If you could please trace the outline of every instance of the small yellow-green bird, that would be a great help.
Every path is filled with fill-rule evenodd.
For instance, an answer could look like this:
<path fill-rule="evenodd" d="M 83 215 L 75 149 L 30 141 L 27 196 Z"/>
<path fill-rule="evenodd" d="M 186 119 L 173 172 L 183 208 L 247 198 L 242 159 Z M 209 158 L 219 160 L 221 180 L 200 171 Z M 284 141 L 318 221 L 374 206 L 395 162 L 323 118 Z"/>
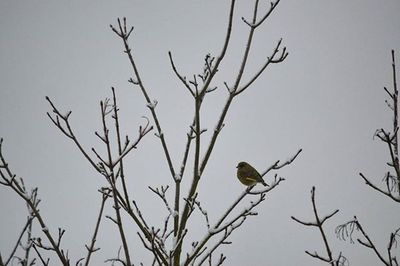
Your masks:
<path fill-rule="evenodd" d="M 237 176 L 240 182 L 245 185 L 248 186 L 252 186 L 258 183 L 262 183 L 264 186 L 268 186 L 265 182 L 262 177 L 255 168 L 254 168 L 249 164 L 245 162 L 240 162 L 237 166 Z"/>

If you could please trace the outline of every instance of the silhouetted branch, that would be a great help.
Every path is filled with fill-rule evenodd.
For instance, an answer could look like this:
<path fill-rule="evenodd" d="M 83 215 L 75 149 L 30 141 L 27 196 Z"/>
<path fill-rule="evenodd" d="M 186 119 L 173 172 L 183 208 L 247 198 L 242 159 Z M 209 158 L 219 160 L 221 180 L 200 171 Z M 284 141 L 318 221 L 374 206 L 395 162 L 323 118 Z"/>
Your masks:
<path fill-rule="evenodd" d="M 340 253 L 337 259 L 333 259 L 331 248 L 327 239 L 326 234 L 323 227 L 324 222 L 335 215 L 340 210 L 336 210 L 329 214 L 321 218 L 318 213 L 315 200 L 315 188 L 313 185 L 311 192 L 311 198 L 313 210 L 315 221 L 307 222 L 301 220 L 293 216 L 290 217 L 295 221 L 305 226 L 317 227 L 322 237 L 325 247 L 327 253 L 327 257 L 319 255 L 315 250 L 314 253 L 307 251 L 304 252 L 312 257 L 318 259 L 322 261 L 330 264 L 333 266 L 343 265 L 343 260 L 346 260 L 344 256 Z"/>
<path fill-rule="evenodd" d="M 302 151 L 302 149 L 299 149 L 296 154 L 284 162 L 280 164 L 280 160 L 278 160 L 273 164 L 266 170 L 260 175 L 263 176 L 264 176 L 269 172 L 273 170 L 278 170 L 292 163 Z"/>
<path fill-rule="evenodd" d="M 18 246 L 22 245 L 21 244 L 22 237 L 23 237 L 28 229 L 31 225 L 34 218 L 33 216 L 28 216 L 27 221 L 24 226 L 17 240 L 15 245 L 10 254 L 8 258 L 5 262 L 6 263 L 1 262 L 0 265 L 5 265 L 5 266 L 9 264 L 14 256 L 17 250 Z"/>
<path fill-rule="evenodd" d="M 271 55 L 269 56 L 264 64 L 258 72 L 245 84 L 236 90 L 235 95 L 235 96 L 241 93 L 247 89 L 254 81 L 258 79 L 258 78 L 265 70 L 270 64 L 275 63 L 279 63 L 284 61 L 288 55 L 286 51 L 286 47 L 283 48 L 281 54 L 280 54 L 277 59 L 276 56 L 280 50 L 280 46 L 282 42 L 282 39 L 280 39 L 274 49 Z"/>
<path fill-rule="evenodd" d="M 124 144 L 122 144 L 118 115 L 118 110 L 114 88 L 112 88 L 113 95 L 112 102 L 108 99 L 100 102 L 101 116 L 103 131 L 101 134 L 96 131 L 96 136 L 100 138 L 102 142 L 106 147 L 107 153 L 105 157 L 101 156 L 93 147 L 92 150 L 96 156 L 101 161 L 97 165 L 82 147 L 71 128 L 69 120 L 70 111 L 67 115 L 62 115 L 48 97 L 45 97 L 51 105 L 55 114 L 55 118 L 48 114 L 48 115 L 55 125 L 66 135 L 73 140 L 85 157 L 97 171 L 105 177 L 111 187 L 111 191 L 114 202 L 114 208 L 116 215 L 115 219 L 109 216 L 107 217 L 116 223 L 119 231 L 127 264 L 131 265 L 128 245 L 126 239 L 121 218 L 120 210 L 121 206 L 133 219 L 145 236 L 149 239 L 150 235 L 147 229 L 147 226 L 142 223 L 143 217 L 138 218 L 130 206 L 130 201 L 127 190 L 124 172 L 123 161 L 124 157 L 129 154 L 132 150 L 137 148 L 137 146 L 143 137 L 152 130 L 152 126 L 150 126 L 147 117 L 147 124 L 139 127 L 139 137 L 134 141 L 129 140 L 127 135 Z M 109 115 L 114 119 L 118 149 L 118 155 L 115 159 L 112 154 L 112 150 L 109 132 L 110 132 L 107 122 Z M 123 197 L 117 188 L 117 178 L 120 177 L 123 190 Z M 89 252 L 93 252 L 93 247 L 88 249 Z M 117 170 L 115 166 L 119 166 Z"/>
<path fill-rule="evenodd" d="M 269 16 L 276 7 L 280 1 L 281 0 L 276 0 L 278 1 L 272 2 L 270 4 L 270 8 L 266 13 L 259 21 L 255 23 L 251 23 L 247 21 L 244 17 L 242 17 L 242 21 L 246 23 L 249 27 L 255 28 L 261 25 Z"/>
<path fill-rule="evenodd" d="M 263 201 L 264 201 L 267 193 L 272 190 L 276 187 L 285 179 L 279 178 L 269 187 L 265 190 L 260 191 L 251 193 L 254 186 L 247 187 L 229 207 L 215 224 L 209 227 L 208 231 L 201 241 L 197 244 L 195 249 L 188 255 L 184 265 L 188 265 L 191 264 L 193 259 L 197 258 L 202 254 L 200 254 L 209 240 L 214 236 L 222 232 L 229 232 L 223 240 L 221 240 L 221 243 L 236 229 L 245 221 L 246 217 L 251 216 L 257 215 L 257 213 L 252 210 L 257 206 Z M 259 197 L 254 201 L 250 201 L 250 204 L 235 216 L 228 221 L 226 221 L 227 218 L 235 208 L 247 195 L 255 195 Z M 204 262 L 205 260 L 212 252 L 206 255 L 201 261 Z M 210 250 L 214 251 L 218 246 L 217 246 Z"/>
<path fill-rule="evenodd" d="M 174 72 L 178 78 L 182 83 L 188 90 L 193 97 L 195 97 L 195 95 L 191 88 L 190 87 L 186 79 L 186 77 L 179 74 L 177 70 L 174 62 L 172 56 L 171 52 L 169 51 L 168 53 L 171 65 Z"/>
<path fill-rule="evenodd" d="M 86 248 L 88 252 L 86 258 L 84 266 L 88 266 L 90 261 L 91 257 L 92 254 L 100 249 L 101 248 L 95 248 L 95 245 L 99 228 L 101 220 L 103 216 L 103 212 L 105 204 L 107 200 L 110 196 L 110 192 L 109 189 L 103 188 L 100 192 L 102 195 L 102 201 L 100 207 L 100 209 L 95 226 L 95 228 L 91 241 L 90 245 L 85 245 Z"/>
<path fill-rule="evenodd" d="M 400 203 L 400 176 L 398 137 L 399 126 L 398 125 L 398 93 L 396 77 L 395 57 L 394 50 L 391 51 L 392 61 L 393 88 L 392 92 L 384 86 L 384 91 L 389 95 L 390 99 L 385 101 L 390 109 L 393 113 L 393 126 L 391 131 L 384 130 L 383 128 L 377 129 L 374 135 L 377 137 L 383 142 L 387 144 L 390 157 L 390 161 L 386 163 L 389 167 L 395 169 L 393 174 L 389 169 L 383 179 L 386 185 L 385 189 L 380 188 L 369 180 L 364 174 L 360 173 L 359 174 L 366 184 L 375 190 L 395 201 Z M 396 256 L 391 252 L 396 242 L 396 238 L 398 235 L 399 229 L 395 230 L 390 236 L 389 243 L 387 247 L 387 259 L 381 251 L 380 253 L 355 216 L 354 219 L 342 225 L 338 226 L 336 230 L 339 238 L 344 239 L 350 238 L 350 242 L 354 242 L 351 235 L 356 231 L 360 231 L 364 238 L 357 238 L 357 242 L 366 247 L 372 249 L 382 263 L 389 266 L 398 265 Z"/>
<path fill-rule="evenodd" d="M 396 70 L 394 50 L 391 51 L 392 61 L 393 91 L 391 93 L 385 86 L 384 88 L 385 92 L 390 96 L 391 103 L 386 100 L 386 102 L 393 113 L 393 127 L 391 132 L 385 130 L 381 128 L 376 131 L 375 135 L 383 142 L 387 144 L 391 160 L 386 164 L 390 167 L 394 169 L 396 175 L 392 175 L 389 170 L 384 180 L 386 183 L 386 188 L 382 189 L 375 185 L 360 172 L 360 175 L 368 186 L 385 195 L 397 202 L 400 202 L 400 175 L 399 154 L 398 133 L 399 129 L 398 122 L 398 93 L 396 77 Z M 392 190 L 398 190 L 396 195 L 393 194 Z"/>
<path fill-rule="evenodd" d="M 351 243 L 354 243 L 352 236 L 353 236 L 354 232 L 359 232 L 363 235 L 364 239 L 358 238 L 357 237 L 357 242 L 366 247 L 372 249 L 379 259 L 383 264 L 388 266 L 392 266 L 392 262 L 391 264 L 392 259 L 390 256 L 388 260 L 386 260 L 383 256 L 378 250 L 359 222 L 356 216 L 354 216 L 354 219 L 348 222 L 338 226 L 335 231 L 339 239 L 344 240 L 349 239 Z"/>
<path fill-rule="evenodd" d="M 175 172 L 169 150 L 167 146 L 163 132 L 153 103 L 148 94 L 148 91 L 145 86 L 142 80 L 131 50 L 130 45 L 129 47 L 128 39 L 133 28 L 128 32 L 126 28 L 126 18 L 123 18 L 123 24 L 118 17 L 118 29 L 110 24 L 111 29 L 122 39 L 125 48 L 125 52 L 128 56 L 133 70 L 134 77 L 135 75 L 136 81 L 132 84 L 139 86 L 144 96 L 153 118 L 157 131 L 159 137 L 163 148 L 170 171 L 172 177 L 175 178 Z"/>
<path fill-rule="evenodd" d="M 30 194 L 28 194 L 24 185 L 22 177 L 18 182 L 15 176 L 10 169 L 3 155 L 2 151 L 2 147 L 3 139 L 0 139 L 0 175 L 2 180 L 1 184 L 7 187 L 9 187 L 25 201 L 31 213 L 30 216 L 37 220 L 41 228 L 43 233 L 50 242 L 50 246 L 45 246 L 41 245 L 41 241 L 37 246 L 41 247 L 45 247 L 45 249 L 53 251 L 56 253 L 61 263 L 65 266 L 69 266 L 70 264 L 68 257 L 69 256 L 65 256 L 64 251 L 60 247 L 60 245 L 62 234 L 59 233 L 58 241 L 55 240 L 50 232 L 43 219 L 39 211 L 38 206 L 40 201 L 37 197 L 37 188 L 33 189 Z"/>
<path fill-rule="evenodd" d="M 398 197 L 394 196 L 390 190 L 389 188 L 387 191 L 381 189 L 375 185 L 370 181 L 361 173 L 359 173 L 359 174 L 366 183 L 369 186 L 381 193 L 389 197 L 395 201 L 398 202 L 400 202 L 400 197 Z M 388 182 L 387 184 L 387 189 L 388 187 Z"/>

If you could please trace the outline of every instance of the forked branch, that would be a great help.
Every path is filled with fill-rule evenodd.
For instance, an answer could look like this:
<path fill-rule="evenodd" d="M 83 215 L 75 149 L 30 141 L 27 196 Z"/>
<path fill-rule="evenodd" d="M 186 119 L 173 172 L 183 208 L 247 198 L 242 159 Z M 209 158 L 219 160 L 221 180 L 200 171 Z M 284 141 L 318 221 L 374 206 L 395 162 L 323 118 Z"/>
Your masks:
<path fill-rule="evenodd" d="M 358 220 L 356 216 L 354 216 L 353 220 L 338 226 L 335 230 L 337 237 L 342 240 L 348 240 L 352 243 L 354 243 L 353 236 L 354 232 L 360 232 L 363 238 L 357 238 L 357 242 L 362 245 L 370 249 L 372 249 L 382 263 L 387 266 L 393 266 L 393 261 L 396 261 L 396 257 L 391 255 L 391 251 L 393 247 L 392 242 L 392 237 L 388 246 L 388 258 L 384 258 L 384 256 L 377 248 L 375 244 L 371 239 L 364 229 L 361 224 Z M 398 228 L 393 235 L 398 234 Z"/>
<path fill-rule="evenodd" d="M 118 17 L 118 28 L 110 25 L 111 29 L 122 39 L 124 46 L 125 50 L 124 52 L 128 55 L 129 59 L 131 65 L 133 70 L 133 75 L 136 81 L 133 81 L 133 78 L 130 79 L 131 83 L 140 87 L 140 88 L 152 115 L 157 131 L 157 135 L 159 136 L 163 149 L 169 168 L 172 178 L 176 177 L 175 176 L 175 171 L 167 144 L 156 112 L 154 103 L 149 96 L 148 91 L 143 82 L 140 75 L 138 68 L 134 59 L 132 50 L 129 45 L 128 40 L 133 28 L 132 26 L 129 31 L 127 29 L 126 18 L 123 18 L 123 23 Z"/>
<path fill-rule="evenodd" d="M 315 188 L 313 185 L 311 192 L 311 197 L 312 205 L 315 221 L 307 222 L 299 219 L 293 216 L 290 217 L 295 221 L 305 226 L 317 227 L 320 233 L 324 243 L 325 249 L 328 255 L 326 256 L 319 255 L 315 250 L 314 253 L 307 251 L 304 252 L 312 257 L 320 260 L 329 264 L 333 266 L 343 265 L 348 260 L 340 253 L 336 260 L 333 258 L 332 251 L 327 238 L 323 225 L 325 222 L 339 212 L 339 210 L 336 210 L 325 216 L 321 218 L 318 213 L 316 205 L 315 196 Z"/>

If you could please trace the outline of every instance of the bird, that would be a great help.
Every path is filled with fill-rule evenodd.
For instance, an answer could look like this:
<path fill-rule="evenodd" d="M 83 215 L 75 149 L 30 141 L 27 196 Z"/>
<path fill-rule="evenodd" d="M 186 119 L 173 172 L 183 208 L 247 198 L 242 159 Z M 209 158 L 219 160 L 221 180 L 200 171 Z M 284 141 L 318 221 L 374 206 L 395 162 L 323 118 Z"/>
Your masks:
<path fill-rule="evenodd" d="M 236 165 L 237 171 L 237 176 L 240 182 L 245 185 L 247 186 L 251 186 L 255 185 L 259 183 L 263 184 L 264 186 L 268 186 L 256 169 L 254 168 L 249 164 L 245 162 L 239 162 L 237 166 Z"/>

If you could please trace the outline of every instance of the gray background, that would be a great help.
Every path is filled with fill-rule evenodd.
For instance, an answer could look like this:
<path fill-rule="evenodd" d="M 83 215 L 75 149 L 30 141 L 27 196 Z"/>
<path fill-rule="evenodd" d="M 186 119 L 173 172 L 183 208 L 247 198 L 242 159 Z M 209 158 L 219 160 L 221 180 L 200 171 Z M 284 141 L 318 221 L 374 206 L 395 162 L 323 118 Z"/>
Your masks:
<path fill-rule="evenodd" d="M 400 1 L 344 0 L 333 1 L 309 0 L 283 0 L 267 22 L 256 35 L 245 79 L 255 72 L 281 36 L 290 54 L 284 63 L 272 67 L 247 91 L 234 102 L 200 186 L 200 199 L 214 221 L 244 188 L 235 178 L 235 164 L 244 159 L 262 171 L 277 159 L 286 159 L 300 148 L 305 149 L 295 163 L 278 173 L 288 179 L 270 194 L 258 210 L 260 216 L 249 219 L 231 238 L 234 244 L 221 249 L 228 257 L 226 265 L 322 265 L 304 254 L 305 249 L 325 254 L 318 230 L 303 227 L 289 219 L 291 215 L 304 219 L 312 218 L 310 188 L 317 185 L 317 202 L 322 215 L 337 208 L 341 211 L 325 225 L 336 255 L 342 250 L 353 265 L 377 265 L 378 259 L 366 248 L 339 241 L 334 234 L 334 228 L 356 215 L 379 247 L 384 253 L 391 232 L 400 225 L 399 205 L 366 187 L 358 175 L 360 171 L 379 184 L 386 170 L 385 163 L 388 158 L 386 146 L 372 138 L 376 128 L 390 127 L 391 114 L 386 107 L 383 86 L 392 87 L 390 49 L 399 50 Z M 193 112 L 192 99 L 173 74 L 168 62 L 167 51 L 171 50 L 179 69 L 189 77 L 203 68 L 203 56 L 209 52 L 215 55 L 221 50 L 227 19 L 228 1 L 16 1 L 0 1 L 0 8 L 0 136 L 4 138 L 4 153 L 15 174 L 24 177 L 27 187 L 39 186 L 41 212 L 52 232 L 59 226 L 67 230 L 63 243 L 73 261 L 85 255 L 84 244 L 89 242 L 99 207 L 100 197 L 96 189 L 106 184 L 83 158 L 74 145 L 53 126 L 44 113 L 50 109 L 44 98 L 48 94 L 62 111 L 72 110 L 71 122 L 86 149 L 94 146 L 103 151 L 93 132 L 101 129 L 98 101 L 111 96 L 110 86 L 115 86 L 119 99 L 123 130 L 134 138 L 142 115 L 150 115 L 140 91 L 126 82 L 132 73 L 126 56 L 122 51 L 122 43 L 109 28 L 109 24 L 116 24 L 116 18 L 125 16 L 135 28 L 131 42 L 142 76 L 151 96 L 159 102 L 157 109 L 176 167 L 180 165 L 185 137 Z M 148 192 L 147 186 L 172 183 L 159 141 L 154 135 L 150 134 L 126 161 L 130 191 L 142 208 L 143 212 L 153 224 L 160 225 L 166 213 L 161 202 Z M 227 96 L 222 81 L 233 82 L 244 48 L 247 26 L 241 22 L 240 17 L 250 17 L 253 4 L 248 1 L 239 1 L 236 11 L 232 43 L 218 77 L 219 90 L 208 96 L 204 104 L 203 126 L 210 129 L 204 137 L 208 139 Z M 3 258 L 7 256 L 25 220 L 25 205 L 8 188 L 0 187 L 0 248 Z M 98 245 L 103 249 L 93 257 L 96 264 L 116 255 L 120 243 L 115 226 L 106 220 L 102 224 Z M 128 230 L 135 263 L 148 257 L 136 236 L 136 228 L 133 224 Z M 201 237 L 206 229 L 200 215 L 193 221 L 192 240 Z M 108 207 L 106 213 L 112 215 L 112 208 Z"/>

